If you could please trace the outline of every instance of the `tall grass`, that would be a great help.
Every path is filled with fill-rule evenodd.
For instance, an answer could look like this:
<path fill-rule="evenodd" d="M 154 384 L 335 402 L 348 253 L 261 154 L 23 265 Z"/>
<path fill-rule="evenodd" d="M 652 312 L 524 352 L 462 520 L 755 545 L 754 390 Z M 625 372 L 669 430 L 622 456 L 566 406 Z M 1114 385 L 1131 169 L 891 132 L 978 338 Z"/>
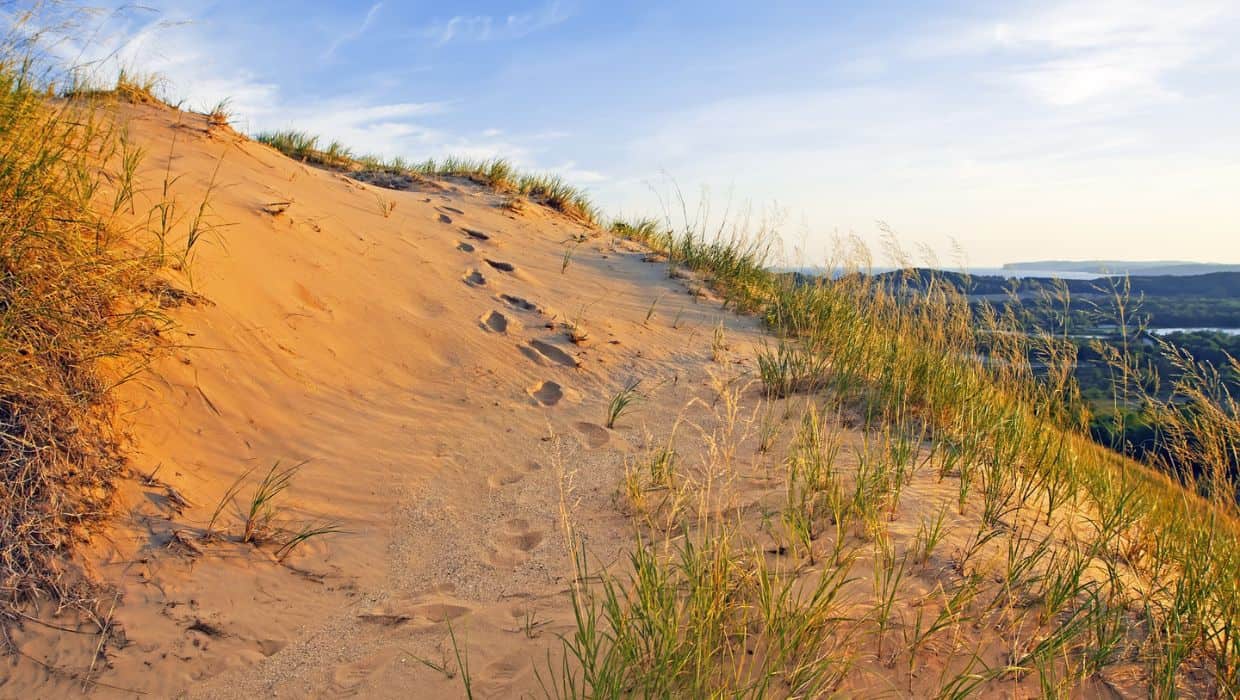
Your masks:
<path fill-rule="evenodd" d="M 1007 667 L 968 668 L 944 679 L 943 692 L 985 688 L 1002 678 L 1036 675 L 1043 693 L 1061 694 L 1116 659 L 1139 661 L 1152 694 L 1167 698 L 1205 677 L 1207 692 L 1233 697 L 1240 686 L 1240 597 L 1240 531 L 1235 467 L 1240 441 L 1240 412 L 1217 371 L 1166 345 L 1180 369 L 1169 399 L 1141 392 L 1151 379 L 1137 376 L 1122 348 L 1117 352 L 1115 376 L 1127 377 L 1120 401 L 1139 403 L 1157 415 L 1172 449 L 1144 466 L 1092 441 L 1085 430 L 1089 412 L 1073 379 L 1075 351 L 1066 335 L 1029 332 L 1013 304 L 1001 312 L 975 308 L 955 287 L 922 274 L 882 277 L 871 274 L 869 254 L 848 242 L 830 268 L 845 270 L 834 278 L 809 281 L 767 271 L 768 244 L 734 233 L 712 237 L 691 226 L 679 234 L 653 221 L 613 224 L 613 233 L 640 241 L 707 278 L 728 303 L 760 313 L 776 339 L 758 352 L 758 368 L 770 402 L 803 392 L 858 416 L 869 446 L 859 455 L 851 489 L 819 457 L 821 449 L 796 448 L 787 467 L 788 499 L 781 522 L 794 550 L 811 563 L 824 540 L 839 560 L 848 561 L 845 521 L 858 523 L 854 535 L 873 542 L 878 656 L 883 657 L 900 580 L 910 562 L 927 560 L 944 534 L 944 513 L 922 529 L 913 559 L 898 555 L 885 523 L 899 511 L 902 486 L 923 466 L 958 483 L 957 511 L 976 531 L 953 556 L 956 594 L 972 603 L 952 615 L 973 614 L 1009 630 L 1015 650 Z M 920 616 L 912 631 L 902 627 L 909 644 L 923 648 L 922 629 L 940 629 L 944 620 Z M 624 613 L 610 611 L 601 635 L 623 635 Z M 671 556 L 660 564 L 641 561 L 643 569 L 664 567 L 656 576 L 667 576 L 684 565 Z M 1004 550 L 1008 551 L 993 583 L 979 576 Z M 1033 528 L 1050 526 L 1072 538 L 1033 538 Z M 644 574 L 634 582 L 609 584 L 639 591 L 657 574 Z M 622 611 L 637 604 L 603 589 Z M 1023 612 L 1032 600 L 1042 607 L 1033 618 Z M 685 596 L 684 587 L 671 586 L 668 595 Z M 804 427 L 795 444 L 808 444 Z M 731 530 L 711 537 L 739 537 Z"/>
<path fill-rule="evenodd" d="M 0 482 L 0 633 L 25 602 L 50 601 L 59 606 L 91 606 L 91 586 L 68 556 L 76 544 L 89 537 L 93 524 L 109 514 L 114 495 L 113 483 L 123 465 L 112 426 L 110 389 L 140 368 L 152 346 L 153 329 L 163 322 L 147 290 L 158 260 L 142 239 L 118 224 L 116 215 L 133 207 L 133 175 L 141 154 L 124 139 L 111 116 L 100 111 L 94 94 L 49 100 L 55 89 L 35 73 L 25 48 L 0 45 Z M 123 76 L 120 85 L 130 92 L 147 94 L 154 87 Z"/>
<path fill-rule="evenodd" d="M 1139 664 L 1152 696 L 1172 697 L 1185 687 L 1228 698 L 1240 692 L 1240 537 L 1236 465 L 1240 449 L 1240 410 L 1218 372 L 1168 345 L 1163 348 L 1179 369 L 1169 396 L 1152 396 L 1124 346 L 1111 355 L 1119 405 L 1139 404 L 1156 416 L 1170 448 L 1145 466 L 1092 442 L 1083 429 L 1089 413 L 1072 378 L 1075 352 L 1065 336 L 1026 332 L 1017 306 L 977 311 L 955 287 L 921 275 L 875 277 L 868 252 L 848 243 L 829 267 L 845 274 L 809 281 L 769 271 L 775 240 L 770 231 L 687 217 L 679 231 L 653 220 L 614 223 L 610 230 L 666 254 L 673 275 L 692 270 L 738 311 L 759 313 L 774 336 L 756 358 L 766 404 L 807 399 L 789 456 L 775 467 L 784 489 L 763 527 L 776 546 L 768 552 L 743 530 L 745 513 L 720 509 L 715 480 L 689 477 L 673 445 L 659 454 L 627 491 L 637 507 L 657 488 L 661 542 L 640 533 L 623 571 L 598 570 L 575 544 L 576 577 L 570 590 L 577 625 L 541 678 L 554 696 L 819 696 L 837 691 L 864 662 L 892 668 L 903 658 L 910 689 L 920 652 L 950 632 L 955 641 L 936 693 L 953 697 L 1034 676 L 1043 695 L 1062 695 L 1117 660 Z M 88 102 L 102 93 L 74 86 L 55 102 L 17 54 L 0 61 L 0 468 L 6 487 L 0 499 L 0 594 L 8 620 L 22 602 L 50 598 L 61 604 L 91 605 L 89 588 L 65 569 L 65 555 L 110 508 L 112 482 L 121 464 L 109 419 L 109 388 L 145 357 L 149 326 L 160 321 L 141 295 L 163 255 L 146 252 L 113 218 L 133 203 L 132 175 L 140 156 Z M 586 195 L 555 176 L 519 173 L 505 160 L 382 161 L 293 130 L 258 135 L 257 139 L 291 156 L 328 167 L 406 175 L 462 177 L 596 223 L 600 216 Z M 888 525 L 905 508 L 905 487 L 923 471 L 951 484 L 953 515 L 943 503 L 909 544 Z M 270 501 L 286 487 L 289 473 L 273 470 L 253 498 L 243 539 L 254 539 L 271 523 Z M 847 472 L 838 464 L 839 444 L 826 425 L 855 415 L 865 438 Z M 938 590 L 911 615 L 906 581 L 933 561 Z M 962 643 L 966 627 L 996 631 L 1010 652 L 1000 661 Z M 122 73 L 114 93 L 133 102 L 155 97 L 158 82 Z M 708 475 L 731 469 L 733 430 L 712 442 Z M 306 526 L 284 545 L 328 532 Z M 869 566 L 868 586 L 852 587 L 858 566 Z M 120 162 L 111 187 L 99 165 Z M 162 241 L 176 220 L 166 216 L 157 237 Z M 949 554 L 940 550 L 950 533 L 959 542 Z M 612 402 L 609 427 L 625 406 Z M 734 408 L 736 393 L 718 402 Z"/>
<path fill-rule="evenodd" d="M 75 99 L 79 101 L 103 98 L 113 98 L 134 104 L 169 104 L 166 95 L 166 81 L 157 73 L 143 72 L 128 68 L 122 68 L 117 73 L 115 81 L 109 84 L 101 82 L 95 74 L 73 71 L 69 82 L 60 92 L 63 97 Z"/>

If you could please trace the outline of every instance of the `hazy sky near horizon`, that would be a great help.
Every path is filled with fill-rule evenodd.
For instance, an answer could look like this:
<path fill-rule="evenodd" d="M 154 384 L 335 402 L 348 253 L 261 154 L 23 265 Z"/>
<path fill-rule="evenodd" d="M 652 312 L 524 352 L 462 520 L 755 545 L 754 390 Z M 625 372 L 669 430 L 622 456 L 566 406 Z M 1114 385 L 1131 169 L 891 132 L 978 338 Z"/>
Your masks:
<path fill-rule="evenodd" d="M 1240 4 L 1232 0 L 1045 2 L 669 2 L 627 3 L 524 0 L 513 2 L 146 1 L 151 8 L 99 14 L 74 40 L 89 42 L 84 59 L 106 57 L 166 75 L 172 95 L 200 108 L 229 97 L 243 131 L 295 127 L 340 140 L 360 151 L 418 159 L 449 154 L 508 157 L 524 167 L 555 171 L 589 190 L 608 213 L 658 214 L 671 178 L 694 200 L 705 187 L 714 213 L 750 203 L 756 213 L 775 213 L 788 255 L 819 263 L 834 234 L 854 233 L 874 242 L 883 221 L 909 246 L 926 243 L 950 261 L 954 240 L 972 267 L 1041 258 L 1178 259 L 1240 263 Z"/>

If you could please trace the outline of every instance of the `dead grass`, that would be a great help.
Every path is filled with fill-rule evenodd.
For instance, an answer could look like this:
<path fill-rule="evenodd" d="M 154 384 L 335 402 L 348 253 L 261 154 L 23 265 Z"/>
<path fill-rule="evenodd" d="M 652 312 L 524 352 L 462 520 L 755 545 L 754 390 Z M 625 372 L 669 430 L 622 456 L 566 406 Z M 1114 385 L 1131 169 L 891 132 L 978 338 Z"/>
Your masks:
<path fill-rule="evenodd" d="M 132 233 L 116 226 L 116 214 L 132 206 L 132 176 L 136 155 L 126 151 L 113 119 L 99 109 L 99 95 L 86 92 L 52 102 L 21 61 L 0 58 L 0 149 L 4 154 L 0 175 L 0 477 L 6 485 L 0 498 L 0 629 L 17 618 L 18 606 L 31 603 L 90 608 L 95 604 L 92 585 L 72 563 L 70 554 L 111 511 L 114 481 L 124 465 L 111 419 L 111 388 L 135 373 L 147 359 L 156 340 L 154 332 L 163 322 L 156 300 L 147 293 L 157 262 Z M 147 101 L 154 85 L 122 75 L 117 87 L 128 100 Z M 106 172 L 100 165 L 118 162 L 122 164 Z"/>

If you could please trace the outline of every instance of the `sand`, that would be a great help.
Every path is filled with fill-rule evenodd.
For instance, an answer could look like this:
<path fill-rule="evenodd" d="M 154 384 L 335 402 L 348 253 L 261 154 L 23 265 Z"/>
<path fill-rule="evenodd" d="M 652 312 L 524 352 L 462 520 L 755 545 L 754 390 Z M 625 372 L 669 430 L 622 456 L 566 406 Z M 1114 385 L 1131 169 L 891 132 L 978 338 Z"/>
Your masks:
<path fill-rule="evenodd" d="M 98 696 L 233 697 L 282 696 L 437 697 L 461 694 L 459 682 L 419 661 L 443 664 L 450 653 L 446 620 L 467 645 L 476 693 L 492 698 L 540 691 L 532 672 L 571 624 L 566 581 L 571 572 L 561 521 L 562 480 L 571 471 L 574 518 L 596 556 L 613 562 L 631 541 L 633 529 L 614 503 L 625 459 L 663 438 L 693 396 L 709 396 L 710 336 L 721 322 L 738 349 L 759 342 L 759 324 L 697 297 L 634 246 L 600 235 L 579 246 L 563 271 L 564 247 L 588 228 L 540 205 L 515 214 L 500 207 L 503 197 L 469 182 L 439 181 L 397 192 L 301 164 L 226 130 L 208 129 L 204 118 L 149 105 L 124 111 L 133 138 L 146 150 L 137 212 L 154 201 L 170 166 L 181 211 L 196 209 L 218 165 L 209 211 L 216 228 L 197 244 L 188 271 L 170 279 L 201 299 L 167 310 L 177 324 L 168 354 L 119 391 L 133 477 L 122 485 L 123 505 L 111 531 L 97 535 L 86 557 L 100 580 L 115 588 L 109 640 L 89 676 Z M 259 477 L 278 461 L 285 466 L 305 462 L 279 503 L 280 523 L 335 522 L 346 533 L 309 540 L 279 564 L 268 547 L 216 541 L 189 552 L 226 491 L 248 469 Z M 99 636 L 63 633 L 32 623 L 17 634 L 24 657 L 6 666 L 0 697 L 77 694 L 84 684 L 32 661 L 79 675 L 91 667 Z M 631 379 L 641 379 L 645 399 L 611 430 L 602 427 L 609 398 Z M 239 506 L 227 506 L 217 527 L 240 532 Z M 588 340 L 573 344 L 564 324 L 573 320 L 588 331 Z M 238 505 L 252 493 L 253 477 L 241 490 Z"/>
<path fill-rule="evenodd" d="M 226 128 L 209 128 L 205 117 L 150 105 L 121 108 L 133 139 L 145 149 L 135 221 L 146 215 L 171 172 L 182 229 L 209 189 L 209 230 L 183 270 L 167 272 L 170 285 L 194 293 L 169 299 L 167 349 L 144 374 L 120 387 L 118 418 L 127 430 L 131 475 L 121 486 L 122 504 L 110 530 L 97 533 L 83 558 L 106 591 L 99 621 L 84 621 L 43 606 L 15 636 L 19 652 L 0 665 L 0 698 L 89 695 L 100 697 L 462 697 L 456 649 L 464 651 L 475 697 L 542 697 L 548 661 L 558 665 L 564 636 L 575 630 L 568 592 L 574 575 L 565 523 L 571 522 L 596 566 L 622 571 L 640 523 L 622 490 L 626 466 L 640 463 L 672 440 L 688 475 L 711 487 L 718 513 L 732 513 L 773 561 L 791 562 L 787 549 L 767 533 L 784 497 L 779 471 L 807 399 L 767 402 L 756 379 L 755 350 L 767 341 L 757 319 L 725 311 L 700 280 L 635 244 L 621 241 L 537 204 L 510 212 L 503 195 L 462 179 L 413 182 L 403 191 L 385 189 L 291 160 Z M 935 556 L 911 568 L 900 592 L 891 639 L 899 639 L 920 610 L 941 607 L 942 586 L 978 520 L 951 509 L 957 487 L 926 468 L 913 477 L 888 527 L 904 554 L 923 525 L 943 511 L 946 535 Z M 857 635 L 856 666 L 839 690 L 844 695 L 928 696 L 979 650 L 987 664 L 1000 668 L 1013 650 L 997 631 L 964 622 L 927 643 L 911 677 L 869 637 Z M 289 532 L 324 523 L 341 532 L 311 538 L 281 558 L 280 537 L 261 546 L 240 542 L 244 507 L 262 476 L 275 465 L 299 468 L 276 500 L 272 526 Z M 1139 669 L 1120 663 L 1076 689 L 1085 697 L 1141 697 Z M 871 623 L 873 564 L 862 555 L 841 600 L 860 631 Z M 866 438 L 843 416 L 832 425 L 845 467 L 866 447 Z M 641 399 L 610 428 L 605 427 L 610 398 L 636 381 Z M 1036 677 L 995 681 L 981 689 L 1008 697 L 1037 697 Z M 993 571 L 1003 559 L 1000 541 L 975 566 Z M 761 426 L 773 420 L 779 431 L 768 450 L 759 449 Z M 823 567 L 796 565 L 795 574 L 811 584 Z M 216 510 L 216 538 L 202 538 Z"/>

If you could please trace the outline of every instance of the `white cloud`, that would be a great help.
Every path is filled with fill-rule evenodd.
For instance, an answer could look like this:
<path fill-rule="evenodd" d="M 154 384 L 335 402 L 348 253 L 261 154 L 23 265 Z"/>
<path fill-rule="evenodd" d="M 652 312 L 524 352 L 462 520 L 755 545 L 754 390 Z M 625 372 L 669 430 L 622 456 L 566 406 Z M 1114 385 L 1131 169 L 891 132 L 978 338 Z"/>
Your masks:
<path fill-rule="evenodd" d="M 134 9 L 99 15 L 90 32 L 75 32 L 52 47 L 60 61 L 72 64 L 98 84 L 111 84 L 120 69 L 133 67 L 165 77 L 169 97 L 191 109 L 207 109 L 227 99 L 237 128 L 248 133 L 293 127 L 344 144 L 357 153 L 416 158 L 454 155 L 472 158 L 506 157 L 522 167 L 539 168 L 537 155 L 552 141 L 564 135 L 541 131 L 523 135 L 490 128 L 474 132 L 434 126 L 432 121 L 460 107 L 455 101 L 389 101 L 386 95 L 289 96 L 278 84 L 259 75 L 248 67 L 254 63 L 244 52 L 224 50 L 199 17 Z M 556 4 L 537 12 L 477 25 L 475 39 L 531 31 L 563 17 Z M 324 55 L 329 55 L 346 42 L 359 38 L 371 27 L 382 4 L 375 3 L 357 28 L 340 36 Z M 596 181 L 601 175 L 574 167 L 564 175 L 576 182 Z"/>
<path fill-rule="evenodd" d="M 1035 5 L 1031 11 L 945 28 L 939 27 L 914 47 L 914 56 L 925 58 L 960 55 L 984 57 L 997 66 L 990 70 L 996 83 L 1013 85 L 1036 100 L 1055 106 L 1075 106 L 1103 100 L 1128 105 L 1172 99 L 1180 95 L 1174 84 L 1175 73 L 1207 60 L 1230 46 L 1228 26 L 1233 29 L 1240 18 L 1240 8 L 1224 0 L 1184 0 L 1176 3 L 1157 0 L 1103 0 Z"/>
<path fill-rule="evenodd" d="M 520 38 L 557 24 L 568 18 L 568 14 L 558 1 L 552 1 L 537 10 L 497 17 L 488 15 L 456 15 L 445 21 L 435 23 L 423 29 L 420 33 L 433 39 L 436 45 L 442 46 L 454 41 L 485 41 Z"/>
<path fill-rule="evenodd" d="M 1077 57 L 1049 60 L 1028 68 L 1018 69 L 1009 74 L 1009 78 L 1035 98 L 1048 104 L 1058 106 L 1073 106 L 1104 98 L 1121 99 L 1144 102 L 1174 99 L 1180 95 L 1163 80 L 1165 74 L 1184 63 L 1171 48 L 1161 53 L 1135 49 L 1094 50 Z"/>
<path fill-rule="evenodd" d="M 371 6 L 365 15 L 363 20 L 359 27 L 341 35 L 331 42 L 321 57 L 327 59 L 333 57 L 340 46 L 358 39 L 369 29 L 382 6 L 382 2 L 377 2 Z"/>
<path fill-rule="evenodd" d="M 575 161 L 570 160 L 550 167 L 547 170 L 560 176 L 571 182 L 582 184 L 591 184 L 603 182 L 609 179 L 607 175 L 598 171 L 580 168 Z"/>

